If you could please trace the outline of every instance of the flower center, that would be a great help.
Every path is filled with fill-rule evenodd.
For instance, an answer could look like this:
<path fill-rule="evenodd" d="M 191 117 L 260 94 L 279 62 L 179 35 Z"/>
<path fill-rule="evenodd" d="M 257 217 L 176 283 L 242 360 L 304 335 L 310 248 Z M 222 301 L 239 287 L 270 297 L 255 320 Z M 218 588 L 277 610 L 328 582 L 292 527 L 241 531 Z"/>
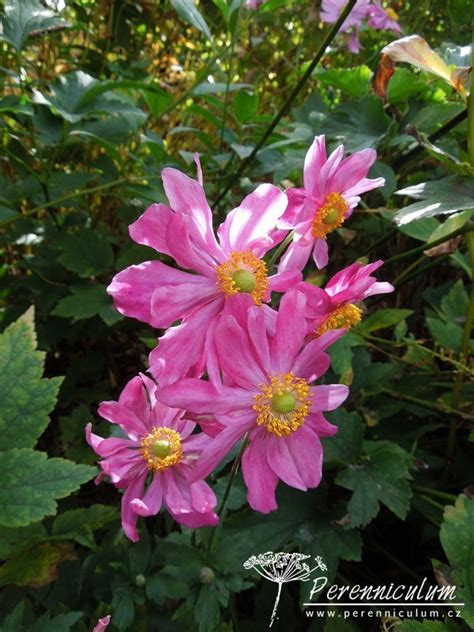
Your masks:
<path fill-rule="evenodd" d="M 342 328 L 349 329 L 361 321 L 362 310 L 354 304 L 348 304 L 337 308 L 316 328 L 316 335 L 319 336 L 331 330 Z"/>
<path fill-rule="evenodd" d="M 232 252 L 228 260 L 216 267 L 217 283 L 221 290 L 226 296 L 230 296 L 240 293 L 246 293 L 251 295 L 256 305 L 261 305 L 265 298 L 268 286 L 267 269 L 265 262 L 259 259 L 250 252 L 245 251 L 243 252 Z"/>
<path fill-rule="evenodd" d="M 391 8 L 386 8 L 385 11 L 386 14 L 389 18 L 390 19 L 394 21 L 398 21 L 399 19 L 399 17 L 395 10 L 394 10 Z"/>
<path fill-rule="evenodd" d="M 349 208 L 347 201 L 338 193 L 333 192 L 329 194 L 325 199 L 323 205 L 316 212 L 313 220 L 312 229 L 312 237 L 325 239 L 327 234 L 338 228 L 343 224 L 345 216 Z"/>
<path fill-rule="evenodd" d="M 291 373 L 269 376 L 269 383 L 260 385 L 261 392 L 256 394 L 253 408 L 257 413 L 256 425 L 264 425 L 267 431 L 281 437 L 288 436 L 303 424 L 309 412 L 312 400 L 312 394 L 306 380 L 296 377 Z"/>
<path fill-rule="evenodd" d="M 167 469 L 180 461 L 183 454 L 183 450 L 179 433 L 169 428 L 163 427 L 155 427 L 152 432 L 143 439 L 140 444 L 140 450 L 143 457 L 147 463 L 148 469 L 156 472 Z"/>

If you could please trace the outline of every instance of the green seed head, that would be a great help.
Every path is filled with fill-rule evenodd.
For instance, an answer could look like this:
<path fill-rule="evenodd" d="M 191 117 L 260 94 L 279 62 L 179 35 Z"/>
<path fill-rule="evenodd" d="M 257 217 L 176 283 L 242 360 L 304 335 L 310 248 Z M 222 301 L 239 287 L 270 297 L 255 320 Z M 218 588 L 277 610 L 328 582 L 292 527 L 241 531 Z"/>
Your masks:
<path fill-rule="evenodd" d="M 166 439 L 160 439 L 155 442 L 152 447 L 152 452 L 156 457 L 160 458 L 164 458 L 170 455 L 172 448 L 170 441 Z"/>
<path fill-rule="evenodd" d="M 333 208 L 331 208 L 326 215 L 323 220 L 323 222 L 327 225 L 333 224 L 333 223 L 337 221 L 338 217 L 338 213 L 337 209 Z"/>
<path fill-rule="evenodd" d="M 279 414 L 286 414 L 291 412 L 295 409 L 296 400 L 295 396 L 290 392 L 283 392 L 281 393 L 277 393 L 273 395 L 271 401 L 271 405 L 274 411 Z"/>
<path fill-rule="evenodd" d="M 251 272 L 247 270 L 243 269 L 239 269 L 232 274 L 232 278 L 235 283 L 237 289 L 241 292 L 246 293 L 250 293 L 254 290 L 256 286 L 256 282 L 255 275 Z"/>

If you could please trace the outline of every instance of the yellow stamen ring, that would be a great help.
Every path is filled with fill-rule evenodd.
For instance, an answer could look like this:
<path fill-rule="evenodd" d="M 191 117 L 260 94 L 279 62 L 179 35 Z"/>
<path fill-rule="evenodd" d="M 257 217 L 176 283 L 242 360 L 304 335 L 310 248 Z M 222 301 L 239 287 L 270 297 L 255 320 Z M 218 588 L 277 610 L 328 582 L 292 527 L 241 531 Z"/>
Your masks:
<path fill-rule="evenodd" d="M 272 433 L 279 437 L 286 437 L 299 428 L 304 422 L 309 413 L 312 401 L 312 393 L 306 380 L 296 377 L 291 373 L 269 376 L 269 383 L 260 385 L 261 392 L 254 396 L 255 402 L 253 408 L 257 413 L 256 425 L 264 425 L 267 431 Z"/>
<path fill-rule="evenodd" d="M 241 252 L 232 252 L 228 260 L 216 267 L 217 284 L 221 290 L 226 296 L 230 296 L 240 293 L 246 293 L 251 295 L 256 305 L 260 306 L 263 302 L 268 288 L 267 268 L 265 262 L 259 259 L 253 254 L 247 251 Z"/>
<path fill-rule="evenodd" d="M 176 431 L 166 427 L 155 427 L 152 432 L 143 439 L 140 444 L 140 451 L 147 464 L 148 469 L 152 471 L 158 471 L 165 470 L 176 464 L 181 460 L 183 453 L 180 434 Z"/>
<path fill-rule="evenodd" d="M 347 201 L 338 193 L 333 192 L 325 198 L 323 206 L 316 211 L 313 221 L 312 228 L 312 237 L 319 238 L 325 239 L 327 234 L 333 231 L 342 225 L 346 214 L 349 208 Z"/>
<path fill-rule="evenodd" d="M 349 329 L 361 321 L 362 310 L 354 304 L 347 304 L 335 309 L 316 330 L 316 335 L 319 336 L 326 332 L 341 328 Z"/>
<path fill-rule="evenodd" d="M 390 19 L 394 21 L 398 21 L 399 19 L 399 17 L 395 10 L 389 7 L 390 8 L 386 8 L 385 11 L 386 14 L 389 18 Z"/>

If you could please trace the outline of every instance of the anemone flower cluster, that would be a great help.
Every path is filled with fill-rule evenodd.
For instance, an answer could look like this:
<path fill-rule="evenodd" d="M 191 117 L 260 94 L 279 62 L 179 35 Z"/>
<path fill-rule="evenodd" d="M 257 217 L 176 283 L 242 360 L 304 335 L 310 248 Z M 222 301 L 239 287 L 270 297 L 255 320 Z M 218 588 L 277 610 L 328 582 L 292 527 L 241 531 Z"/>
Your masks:
<path fill-rule="evenodd" d="M 108 289 L 119 312 L 163 331 L 150 355 L 148 372 L 139 374 L 127 384 L 117 400 L 101 403 L 98 414 L 114 426 L 110 437 L 104 439 L 86 427 L 87 440 L 100 459 L 99 483 L 105 476 L 122 492 L 122 527 L 128 539 L 138 540 L 137 518 L 156 515 L 163 506 L 178 523 L 190 528 L 217 525 L 215 492 L 205 481 L 239 444 L 249 506 L 262 514 L 277 510 L 277 487 L 280 481 L 301 491 L 317 487 L 322 479 L 323 450 L 320 438 L 333 436 L 338 428 L 327 421 L 323 413 L 337 409 L 350 394 L 346 385 L 329 383 L 325 376 L 331 364 L 327 349 L 362 318 L 362 302 L 371 295 L 392 292 L 393 286 L 372 276 L 383 261 L 362 265 L 359 261 L 337 272 L 322 289 L 302 279 L 311 255 L 319 270 L 329 263 L 328 236 L 348 220 L 362 193 L 383 185 L 383 178 L 369 179 L 366 173 L 377 157 L 370 148 L 345 158 L 342 145 L 327 158 L 325 136 L 317 136 L 309 149 L 304 164 L 304 186 L 283 192 L 272 184 L 261 184 L 232 210 L 214 233 L 213 216 L 204 191 L 201 165 L 196 155 L 197 180 L 173 168 L 163 169 L 162 178 L 169 205 L 153 204 L 130 227 L 130 238 L 155 250 L 159 257 L 127 268 L 115 276 Z"/>
<path fill-rule="evenodd" d="M 366 20 L 369 27 L 377 30 L 390 31 L 400 34 L 402 30 L 398 22 L 399 18 L 393 8 L 389 7 L 384 8 L 379 0 L 372 2 L 369 0 L 358 0 L 341 27 L 339 32 L 347 34 L 347 46 L 351 53 L 358 53 L 361 47 L 359 39 L 359 34 Z M 347 3 L 346 0 L 322 0 L 320 16 L 321 20 L 326 23 L 332 24 L 336 22 Z"/>

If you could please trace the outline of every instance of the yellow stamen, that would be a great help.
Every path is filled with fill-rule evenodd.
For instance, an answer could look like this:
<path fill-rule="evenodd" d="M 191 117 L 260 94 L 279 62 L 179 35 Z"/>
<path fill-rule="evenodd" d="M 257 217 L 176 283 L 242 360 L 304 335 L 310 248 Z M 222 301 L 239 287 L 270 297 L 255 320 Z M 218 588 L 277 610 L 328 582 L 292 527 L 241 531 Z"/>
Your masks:
<path fill-rule="evenodd" d="M 398 21 L 399 19 L 399 17 L 395 10 L 394 11 L 391 7 L 385 9 L 385 12 L 389 18 L 390 19 L 394 21 Z"/>
<path fill-rule="evenodd" d="M 316 330 L 316 335 L 319 336 L 331 330 L 342 328 L 349 329 L 361 321 L 362 310 L 354 304 L 347 304 L 335 309 Z"/>
<path fill-rule="evenodd" d="M 333 192 L 325 198 L 323 206 L 316 211 L 313 221 L 312 228 L 312 237 L 319 238 L 325 239 L 327 234 L 338 228 L 343 224 L 345 216 L 349 208 L 347 201 L 338 193 Z"/>
<path fill-rule="evenodd" d="M 156 471 L 164 470 L 178 463 L 182 459 L 183 451 L 180 435 L 178 432 L 166 427 L 155 427 L 152 432 L 145 437 L 141 442 L 140 449 L 142 455 L 147 464 L 149 470 Z"/>
<path fill-rule="evenodd" d="M 242 252 L 232 252 L 228 260 L 216 268 L 217 283 L 221 290 L 226 296 L 230 296 L 240 293 L 246 293 L 251 295 L 256 305 L 260 306 L 264 301 L 268 286 L 267 269 L 265 262 L 258 258 L 250 252 L 244 251 Z"/>
<path fill-rule="evenodd" d="M 291 373 L 269 376 L 269 383 L 260 385 L 261 393 L 256 394 L 253 408 L 257 413 L 257 425 L 264 425 L 267 431 L 272 433 L 279 437 L 284 437 L 289 435 L 301 426 L 309 413 L 312 400 L 312 394 L 306 380 L 295 376 Z"/>

